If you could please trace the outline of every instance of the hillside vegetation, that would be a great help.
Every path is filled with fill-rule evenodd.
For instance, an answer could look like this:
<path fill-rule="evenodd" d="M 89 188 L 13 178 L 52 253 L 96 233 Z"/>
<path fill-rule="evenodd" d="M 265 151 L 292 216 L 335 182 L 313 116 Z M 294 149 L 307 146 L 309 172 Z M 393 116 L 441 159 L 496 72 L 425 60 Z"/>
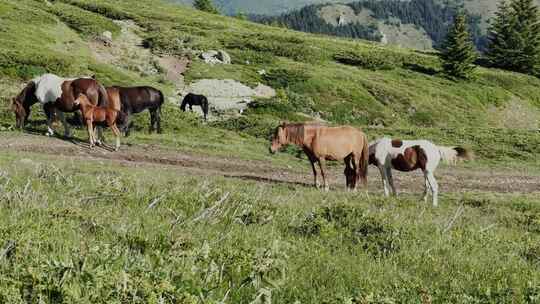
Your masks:
<path fill-rule="evenodd" d="M 501 160 L 538 161 L 538 116 L 540 105 L 539 78 L 491 69 L 479 68 L 474 81 L 456 82 L 440 76 L 440 63 L 436 55 L 386 47 L 370 43 L 300 33 L 220 16 L 209 15 L 192 9 L 146 1 L 97 1 L 65 0 L 48 3 L 33 0 L 13 1 L 2 0 L 1 4 L 0 67 L 3 85 L 2 114 L 4 126 L 11 124 L 12 118 L 8 110 L 9 99 L 20 87 L 19 83 L 46 71 L 68 76 L 95 73 L 104 84 L 153 84 L 171 95 L 176 86 L 159 75 L 143 75 L 137 71 L 101 63 L 95 60 L 87 46 L 88 40 L 106 30 L 117 34 L 119 30 L 113 19 L 131 19 L 141 26 L 145 45 L 155 53 L 190 57 L 195 59 L 186 74 L 186 82 L 207 78 L 231 78 L 252 86 L 261 81 L 279 90 L 275 100 L 258 102 L 242 117 L 215 123 L 214 126 L 265 138 L 279 120 L 306 120 L 305 114 L 320 117 L 333 123 L 385 127 L 371 130 L 373 135 L 388 134 L 407 137 L 428 137 L 442 143 L 465 144 L 479 150 L 483 159 Z M 196 59 L 197 52 L 209 49 L 224 49 L 231 53 L 233 64 L 209 66 Z M 263 69 L 267 71 L 264 76 L 257 72 Z"/>

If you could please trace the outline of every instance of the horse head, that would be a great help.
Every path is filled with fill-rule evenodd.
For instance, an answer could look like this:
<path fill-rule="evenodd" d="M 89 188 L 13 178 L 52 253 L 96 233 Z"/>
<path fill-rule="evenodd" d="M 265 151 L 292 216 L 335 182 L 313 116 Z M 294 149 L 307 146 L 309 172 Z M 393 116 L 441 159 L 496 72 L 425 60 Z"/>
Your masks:
<path fill-rule="evenodd" d="M 27 112 L 22 103 L 16 98 L 12 98 L 12 103 L 11 107 L 15 115 L 16 123 L 16 127 L 19 128 L 23 128 L 24 126 L 27 115 Z"/>
<path fill-rule="evenodd" d="M 82 104 L 83 105 L 89 104 L 91 103 L 87 96 L 85 94 L 79 93 L 77 97 L 74 101 L 74 104 L 78 106 Z"/>
<path fill-rule="evenodd" d="M 23 128 L 30 113 L 30 107 L 34 104 L 38 102 L 38 101 L 34 93 L 35 93 L 36 87 L 35 83 L 31 80 L 25 87 L 16 97 L 12 98 L 12 103 L 11 107 L 14 113 L 15 113 L 16 123 L 17 128 Z"/>
<path fill-rule="evenodd" d="M 287 140 L 286 133 L 286 125 L 287 124 L 283 123 L 276 128 L 272 137 L 271 142 L 270 153 L 274 154 L 281 149 L 283 145 L 285 145 Z"/>

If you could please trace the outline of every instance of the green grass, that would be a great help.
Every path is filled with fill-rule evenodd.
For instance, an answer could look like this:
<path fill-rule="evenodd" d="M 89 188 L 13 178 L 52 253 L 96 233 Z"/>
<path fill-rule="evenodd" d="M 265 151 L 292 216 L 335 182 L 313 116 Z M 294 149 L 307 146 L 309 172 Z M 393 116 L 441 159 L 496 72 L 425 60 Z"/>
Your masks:
<path fill-rule="evenodd" d="M 290 185 L 268 185 L 229 179 L 189 177 L 160 169 L 122 167 L 106 162 L 72 163 L 37 155 L 4 153 L 0 161 L 0 202 L 0 244 L 5 248 L 14 243 L 14 248 L 1 256 L 0 300 L 5 303 L 33 302 L 58 303 L 219 303 L 249 303 L 260 296 L 271 295 L 272 303 L 409 303 L 537 303 L 540 299 L 539 243 L 540 221 L 537 197 L 480 193 L 444 194 L 439 209 L 434 209 L 409 196 L 389 200 L 335 191 L 327 194 L 305 187 Z M 456 211 L 461 208 L 464 212 L 452 223 Z"/>

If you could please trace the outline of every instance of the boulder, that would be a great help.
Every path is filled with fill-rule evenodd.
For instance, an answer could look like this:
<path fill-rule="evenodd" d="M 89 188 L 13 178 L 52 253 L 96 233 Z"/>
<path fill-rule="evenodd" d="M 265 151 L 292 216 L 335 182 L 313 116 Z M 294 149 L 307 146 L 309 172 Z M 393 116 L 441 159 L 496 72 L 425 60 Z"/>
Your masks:
<path fill-rule="evenodd" d="M 217 57 L 222 63 L 223 64 L 231 64 L 231 59 L 230 55 L 226 52 L 222 50 L 219 50 L 218 53 Z"/>
<path fill-rule="evenodd" d="M 106 46 L 112 46 L 113 41 L 112 38 L 112 34 L 110 31 L 106 31 L 104 32 L 95 39 Z"/>
<path fill-rule="evenodd" d="M 222 50 L 218 51 L 212 50 L 208 50 L 210 51 L 203 52 L 199 57 L 205 61 L 205 63 L 212 64 L 231 64 L 231 59 L 230 55 L 226 52 Z"/>
<path fill-rule="evenodd" d="M 255 97 L 262 98 L 271 98 L 276 96 L 276 91 L 272 88 L 263 84 L 259 84 L 258 86 L 253 89 L 254 95 Z"/>
<path fill-rule="evenodd" d="M 113 39 L 112 32 L 108 31 L 106 31 L 102 33 L 102 37 L 106 38 L 107 39 L 111 40 Z"/>

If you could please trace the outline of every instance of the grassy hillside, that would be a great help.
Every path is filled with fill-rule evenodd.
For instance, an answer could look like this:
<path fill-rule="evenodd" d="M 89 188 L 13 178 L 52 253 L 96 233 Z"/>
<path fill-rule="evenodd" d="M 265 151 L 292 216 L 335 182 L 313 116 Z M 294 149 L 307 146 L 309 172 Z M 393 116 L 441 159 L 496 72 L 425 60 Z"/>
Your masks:
<path fill-rule="evenodd" d="M 119 31 L 112 19 L 131 19 L 143 28 L 141 35 L 153 53 L 192 57 L 194 61 L 186 74 L 186 82 L 207 78 L 231 78 L 252 86 L 261 82 L 276 88 L 279 94 L 274 100 L 259 102 L 242 117 L 213 124 L 214 126 L 266 138 L 271 128 L 281 120 L 306 120 L 305 115 L 318 116 L 333 123 L 358 125 L 362 127 L 375 126 L 370 135 L 389 134 L 406 137 L 426 136 L 438 142 L 464 144 L 481 151 L 480 157 L 498 161 L 511 159 L 538 162 L 538 137 L 536 132 L 540 109 L 540 79 L 519 74 L 480 68 L 475 79 L 469 82 L 451 81 L 439 75 L 440 65 L 436 55 L 386 47 L 370 43 L 312 35 L 259 25 L 226 17 L 209 15 L 192 9 L 147 1 L 96 1 L 68 0 L 56 1 L 51 5 L 44 5 L 42 1 L 26 0 L 16 2 L 3 0 L 0 4 L 1 24 L 5 30 L 0 33 L 0 72 L 2 76 L 2 124 L 7 127 L 13 120 L 8 110 L 9 98 L 15 94 L 21 82 L 46 71 L 72 76 L 95 73 L 104 84 L 153 84 L 171 94 L 175 86 L 158 75 L 146 76 L 137 71 L 100 63 L 92 57 L 86 42 L 106 29 L 115 33 Z M 230 52 L 234 64 L 210 66 L 196 59 L 197 51 L 222 48 Z M 267 71 L 266 75 L 258 74 L 263 69 Z"/>

